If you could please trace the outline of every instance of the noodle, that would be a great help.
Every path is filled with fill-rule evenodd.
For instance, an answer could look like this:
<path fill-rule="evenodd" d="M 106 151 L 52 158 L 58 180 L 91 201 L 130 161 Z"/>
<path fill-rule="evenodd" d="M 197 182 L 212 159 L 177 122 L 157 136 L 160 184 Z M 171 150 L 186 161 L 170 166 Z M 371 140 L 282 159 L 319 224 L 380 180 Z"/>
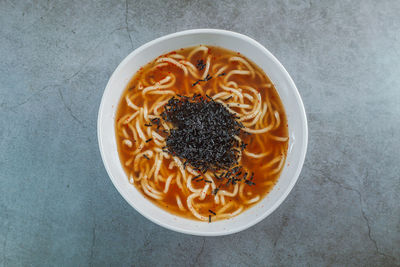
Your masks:
<path fill-rule="evenodd" d="M 180 210 L 184 211 L 185 209 L 178 194 L 177 193 L 176 198 L 177 204 Z"/>
<path fill-rule="evenodd" d="M 157 63 L 162 62 L 168 62 L 173 64 L 180 68 L 184 71 L 185 76 L 189 75 L 188 74 L 188 71 L 186 67 L 182 64 L 175 60 L 170 58 L 161 58 L 156 61 Z"/>
<path fill-rule="evenodd" d="M 251 77 L 253 80 L 255 76 L 255 72 L 253 68 L 246 60 L 240 57 L 231 57 L 229 60 L 230 62 L 235 61 L 237 61 L 245 65 L 250 72 L 251 73 Z"/>
<path fill-rule="evenodd" d="M 237 70 L 233 70 L 229 72 L 226 76 L 224 80 L 225 83 L 227 83 L 229 79 L 232 75 L 249 75 L 251 74 L 250 71 Z"/>
<path fill-rule="evenodd" d="M 207 77 L 209 70 L 210 66 L 211 56 L 208 56 L 207 59 L 205 70 L 201 79 L 203 80 Z"/>
<path fill-rule="evenodd" d="M 163 192 L 166 194 L 167 193 L 171 182 L 173 177 L 173 174 L 171 174 L 167 179 L 165 183 L 165 188 Z"/>

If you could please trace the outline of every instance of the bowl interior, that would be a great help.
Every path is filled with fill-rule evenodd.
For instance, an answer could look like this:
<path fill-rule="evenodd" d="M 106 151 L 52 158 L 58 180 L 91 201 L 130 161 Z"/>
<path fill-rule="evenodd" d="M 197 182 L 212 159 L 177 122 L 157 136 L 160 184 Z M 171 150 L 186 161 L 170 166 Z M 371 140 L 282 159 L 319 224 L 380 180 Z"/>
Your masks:
<path fill-rule="evenodd" d="M 225 235 L 243 230 L 255 224 L 267 216 L 281 204 L 293 187 L 300 173 L 304 160 L 307 147 L 307 123 L 303 104 L 294 83 L 287 72 L 275 57 L 261 45 L 247 36 L 227 31 L 206 29 L 180 32 L 159 38 L 140 47 L 125 58 L 112 75 L 105 90 L 100 107 L 98 121 L 98 135 L 101 154 L 107 171 L 114 185 L 127 202 L 145 217 L 162 226 L 180 232 L 198 235 Z M 208 223 L 183 218 L 173 215 L 158 207 L 145 198 L 135 187 L 130 184 L 120 162 L 116 142 L 114 126 L 115 114 L 119 100 L 127 84 L 137 70 L 161 54 L 184 47 L 199 45 L 200 44 L 218 46 L 239 52 L 262 68 L 274 84 L 280 96 L 286 112 L 289 126 L 289 150 L 285 165 L 277 184 L 269 194 L 256 205 L 232 219 Z"/>

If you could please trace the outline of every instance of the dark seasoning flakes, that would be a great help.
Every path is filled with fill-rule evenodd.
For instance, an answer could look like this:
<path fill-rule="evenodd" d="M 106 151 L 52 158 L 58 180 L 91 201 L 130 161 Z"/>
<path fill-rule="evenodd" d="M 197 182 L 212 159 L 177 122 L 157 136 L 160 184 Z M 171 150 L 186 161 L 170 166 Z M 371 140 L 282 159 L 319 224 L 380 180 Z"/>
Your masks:
<path fill-rule="evenodd" d="M 206 66 L 207 65 L 203 63 L 205 62 L 201 59 L 202 60 L 198 60 L 197 63 L 197 67 L 199 70 L 203 70 Z"/>
<path fill-rule="evenodd" d="M 196 170 L 204 173 L 208 170 L 215 171 L 222 169 L 228 169 L 237 165 L 240 152 L 240 145 L 234 136 L 240 136 L 242 131 L 243 126 L 235 120 L 234 115 L 229 112 L 222 104 L 213 101 L 211 97 L 194 96 L 191 98 L 183 96 L 179 98 L 172 97 L 164 107 L 164 111 L 161 115 L 162 119 L 168 122 L 172 123 L 173 127 L 166 139 L 167 150 L 173 155 L 186 160 L 184 165 L 189 164 Z"/>
<path fill-rule="evenodd" d="M 196 85 L 200 82 L 206 82 L 212 79 L 213 77 L 214 76 L 210 76 L 208 73 L 206 77 L 204 78 L 206 79 L 200 79 L 198 80 L 194 83 L 191 85 L 194 86 Z"/>

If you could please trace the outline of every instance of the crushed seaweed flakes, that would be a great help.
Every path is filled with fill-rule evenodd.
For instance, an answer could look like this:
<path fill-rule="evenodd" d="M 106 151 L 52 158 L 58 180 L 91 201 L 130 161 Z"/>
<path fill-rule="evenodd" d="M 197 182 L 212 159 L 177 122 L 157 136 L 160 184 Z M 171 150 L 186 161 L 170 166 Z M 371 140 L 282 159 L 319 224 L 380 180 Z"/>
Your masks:
<path fill-rule="evenodd" d="M 219 188 L 215 188 L 212 193 L 215 195 L 217 195 L 217 194 L 219 190 Z"/>
<path fill-rule="evenodd" d="M 166 122 L 170 122 L 173 127 L 166 138 L 166 145 L 169 152 L 183 159 L 195 169 L 201 170 L 203 174 L 209 170 L 229 169 L 238 163 L 240 148 L 234 136 L 239 136 L 242 132 L 243 125 L 235 120 L 234 115 L 227 110 L 222 104 L 215 102 L 207 95 L 208 100 L 195 95 L 191 98 L 183 96 L 179 98 L 172 97 L 164 107 L 164 110 L 161 116 Z M 160 120 L 154 120 L 153 123 L 160 124 Z M 205 80 L 212 78 L 208 75 Z"/>
<path fill-rule="evenodd" d="M 194 177 L 193 176 L 192 180 L 196 180 L 198 178 L 202 176 L 200 175 L 198 175 Z"/>
<path fill-rule="evenodd" d="M 254 173 L 253 171 L 249 180 L 252 181 L 254 177 Z"/>
<path fill-rule="evenodd" d="M 251 186 L 254 185 L 255 185 L 255 183 L 249 180 L 245 180 L 245 182 L 246 184 Z"/>
<path fill-rule="evenodd" d="M 203 63 L 205 62 L 201 59 L 202 60 L 197 60 L 197 65 L 196 65 L 199 70 L 203 70 L 206 66 L 207 65 Z"/>

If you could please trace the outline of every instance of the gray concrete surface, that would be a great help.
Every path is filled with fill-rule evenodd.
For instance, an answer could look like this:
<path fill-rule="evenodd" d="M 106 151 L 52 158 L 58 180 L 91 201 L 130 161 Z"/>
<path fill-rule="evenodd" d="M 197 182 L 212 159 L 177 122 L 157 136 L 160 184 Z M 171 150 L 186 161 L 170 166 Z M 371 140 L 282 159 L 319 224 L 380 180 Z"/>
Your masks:
<path fill-rule="evenodd" d="M 4 266 L 190 266 L 356 266 L 400 266 L 400 49 L 400 1 L 365 1 L 159 1 L 30 1 L 0 0 L 0 264 Z M 125 202 L 110 182 L 102 163 L 98 149 L 96 133 L 97 112 L 102 94 L 109 77 L 119 62 L 133 49 L 157 37 L 180 30 L 205 27 L 227 29 L 249 35 L 262 43 L 282 62 L 294 79 L 304 100 L 309 122 L 309 149 L 300 179 L 286 201 L 269 217 L 249 230 L 226 237 L 206 238 L 184 235 L 161 228 L 141 216 Z"/>

